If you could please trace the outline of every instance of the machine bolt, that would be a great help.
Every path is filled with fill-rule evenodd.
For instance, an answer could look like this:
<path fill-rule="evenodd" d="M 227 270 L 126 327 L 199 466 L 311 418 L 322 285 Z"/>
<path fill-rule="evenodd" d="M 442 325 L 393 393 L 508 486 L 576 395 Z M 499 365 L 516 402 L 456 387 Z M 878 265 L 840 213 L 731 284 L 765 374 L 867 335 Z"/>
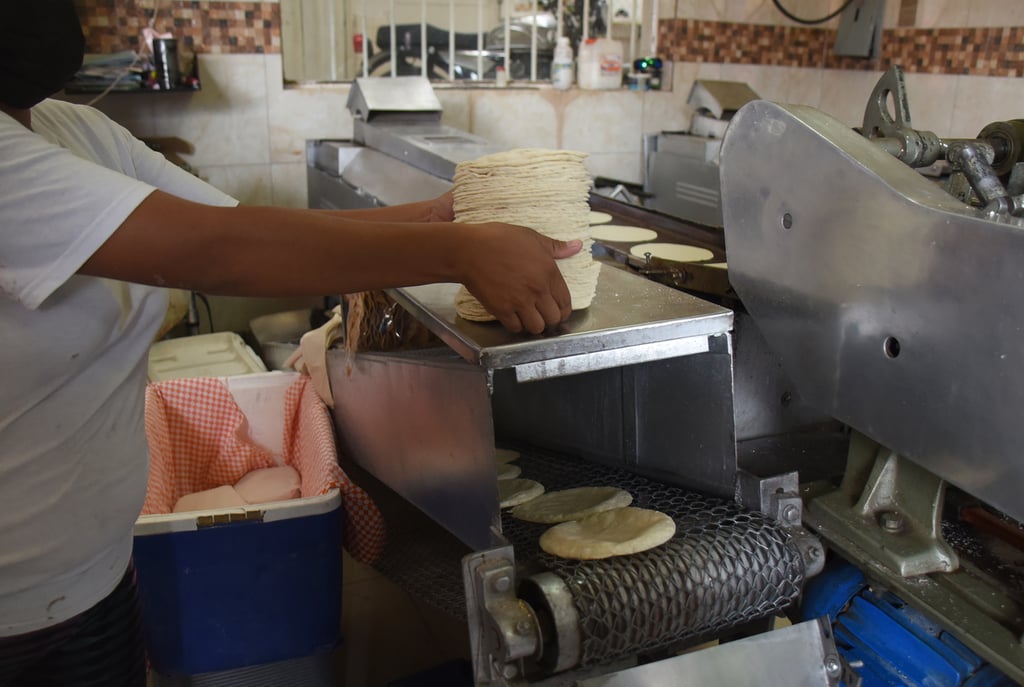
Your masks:
<path fill-rule="evenodd" d="M 904 527 L 903 517 L 897 512 L 893 511 L 886 511 L 881 514 L 879 518 L 880 524 L 884 531 L 891 533 L 898 533 L 902 531 Z"/>
<path fill-rule="evenodd" d="M 795 505 L 791 504 L 784 507 L 782 514 L 782 519 L 787 523 L 794 524 L 799 522 L 801 514 L 799 508 Z"/>
<path fill-rule="evenodd" d="M 523 636 L 529 635 L 532 629 L 532 625 L 529 621 L 525 620 L 521 620 L 515 624 L 515 629 L 516 633 Z"/>
<path fill-rule="evenodd" d="M 517 666 L 514 664 L 508 663 L 510 664 L 505 664 L 502 670 L 502 674 L 504 678 L 509 679 L 515 678 L 519 672 Z"/>
<path fill-rule="evenodd" d="M 503 574 L 493 579 L 492 588 L 499 593 L 506 593 L 511 587 L 511 580 L 508 575 Z"/>
<path fill-rule="evenodd" d="M 831 655 L 826 657 L 824 665 L 827 675 L 832 678 L 839 678 L 842 672 L 842 667 L 840 662 L 837 657 Z"/>

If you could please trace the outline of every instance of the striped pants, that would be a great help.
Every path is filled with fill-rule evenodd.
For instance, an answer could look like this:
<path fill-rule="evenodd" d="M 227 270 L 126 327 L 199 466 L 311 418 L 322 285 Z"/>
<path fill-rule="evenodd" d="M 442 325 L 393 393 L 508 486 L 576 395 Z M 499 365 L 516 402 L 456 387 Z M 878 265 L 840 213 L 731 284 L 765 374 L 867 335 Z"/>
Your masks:
<path fill-rule="evenodd" d="M 0 638 L 0 687 L 146 687 L 146 669 L 140 610 L 133 565 L 129 565 L 127 572 L 117 587 L 109 596 L 87 611 L 55 626 L 25 634 Z"/>

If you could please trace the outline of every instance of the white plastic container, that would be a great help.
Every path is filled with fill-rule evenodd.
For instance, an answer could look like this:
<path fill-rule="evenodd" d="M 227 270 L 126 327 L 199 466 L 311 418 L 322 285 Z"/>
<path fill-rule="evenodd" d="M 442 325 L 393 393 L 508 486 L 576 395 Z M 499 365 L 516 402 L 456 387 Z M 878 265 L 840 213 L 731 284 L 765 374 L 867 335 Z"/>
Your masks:
<path fill-rule="evenodd" d="M 583 89 L 619 89 L 622 84 L 622 78 L 623 48 L 621 42 L 605 38 L 591 38 L 581 44 L 578 62 L 578 85 Z"/>
<path fill-rule="evenodd" d="M 263 362 L 238 334 L 231 332 L 221 332 L 159 341 L 153 344 L 150 349 L 148 363 L 148 377 L 150 382 L 174 379 L 215 376 L 231 376 L 263 372 L 268 370 Z"/>
<path fill-rule="evenodd" d="M 558 90 L 568 90 L 571 86 L 573 82 L 573 70 L 574 66 L 573 62 L 574 56 L 568 37 L 559 37 L 557 43 L 554 53 L 551 65 L 551 78 L 553 87 Z"/>

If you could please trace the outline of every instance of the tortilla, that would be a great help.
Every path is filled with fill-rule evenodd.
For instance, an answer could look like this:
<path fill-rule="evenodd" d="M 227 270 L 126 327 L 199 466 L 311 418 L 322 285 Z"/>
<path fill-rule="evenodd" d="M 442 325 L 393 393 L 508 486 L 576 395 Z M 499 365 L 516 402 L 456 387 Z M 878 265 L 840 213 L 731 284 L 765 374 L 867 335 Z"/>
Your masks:
<path fill-rule="evenodd" d="M 501 508 L 508 508 L 525 503 L 543 494 L 545 490 L 542 484 L 528 479 L 508 479 L 498 481 L 498 494 Z"/>
<path fill-rule="evenodd" d="M 708 263 L 704 265 L 707 267 L 722 269 L 727 269 L 728 267 L 727 262 L 722 262 L 718 263 Z"/>
<path fill-rule="evenodd" d="M 597 240 L 619 242 L 631 242 L 652 241 L 658 237 L 657 232 L 651 229 L 639 227 L 622 225 L 613 225 L 609 224 L 592 228 L 592 239 Z"/>
<path fill-rule="evenodd" d="M 579 560 L 594 560 L 636 553 L 654 548 L 668 541 L 675 535 L 676 523 L 666 514 L 656 511 L 632 507 L 624 507 L 591 514 L 581 519 L 561 523 L 547 530 L 539 539 L 540 547 L 549 554 L 563 558 Z"/>
<path fill-rule="evenodd" d="M 694 262 L 712 259 L 715 255 L 709 250 L 695 246 L 671 243 L 646 243 L 632 246 L 630 250 L 631 255 L 644 259 L 646 253 L 649 253 L 655 258 L 680 262 Z"/>
<path fill-rule="evenodd" d="M 611 214 L 597 211 L 590 211 L 589 216 L 589 221 L 590 225 L 598 225 L 608 223 L 613 219 Z"/>
<path fill-rule="evenodd" d="M 580 487 L 548 493 L 514 509 L 511 514 L 518 519 L 530 522 L 545 524 L 553 524 L 578 519 L 592 513 L 628 506 L 632 501 L 632 495 L 623 490 L 613 487 Z"/>
<path fill-rule="evenodd" d="M 520 452 L 515 450 L 502 448 L 495 448 L 495 459 L 497 463 L 509 463 L 516 460 L 521 456 Z"/>
<path fill-rule="evenodd" d="M 587 154 L 573 151 L 522 148 L 486 156 L 457 164 L 452 191 L 455 222 L 472 224 L 498 222 L 528 227 L 550 238 L 565 241 L 581 240 L 583 247 L 577 254 L 556 262 L 568 288 L 573 311 L 589 307 L 595 295 L 600 268 L 591 253 L 589 197 L 592 181 L 583 163 Z M 483 322 L 495 319 L 465 286 L 460 286 L 455 298 L 456 313 L 466 320 Z"/>
<path fill-rule="evenodd" d="M 504 463 L 497 466 L 497 476 L 498 480 L 506 480 L 518 477 L 521 473 L 521 469 L 519 466 L 509 463 Z"/>

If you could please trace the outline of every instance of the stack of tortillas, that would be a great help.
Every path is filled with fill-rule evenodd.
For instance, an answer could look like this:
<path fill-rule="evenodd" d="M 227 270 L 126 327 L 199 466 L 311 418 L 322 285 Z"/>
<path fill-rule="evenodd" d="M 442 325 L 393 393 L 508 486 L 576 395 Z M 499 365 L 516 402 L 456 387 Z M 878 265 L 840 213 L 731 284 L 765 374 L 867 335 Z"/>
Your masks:
<path fill-rule="evenodd" d="M 586 154 L 572 151 L 524 148 L 490 155 L 457 164 L 453 189 L 455 221 L 463 223 L 500 222 L 528 227 L 548 237 L 564 241 L 583 240 L 583 248 L 575 255 L 558 261 L 558 266 L 569 289 L 574 311 L 588 307 L 595 295 L 600 267 L 591 254 L 589 195 L 592 180 L 583 164 Z M 495 319 L 463 286 L 456 295 L 456 312 L 463 318 L 476 321 L 487 321 Z"/>

